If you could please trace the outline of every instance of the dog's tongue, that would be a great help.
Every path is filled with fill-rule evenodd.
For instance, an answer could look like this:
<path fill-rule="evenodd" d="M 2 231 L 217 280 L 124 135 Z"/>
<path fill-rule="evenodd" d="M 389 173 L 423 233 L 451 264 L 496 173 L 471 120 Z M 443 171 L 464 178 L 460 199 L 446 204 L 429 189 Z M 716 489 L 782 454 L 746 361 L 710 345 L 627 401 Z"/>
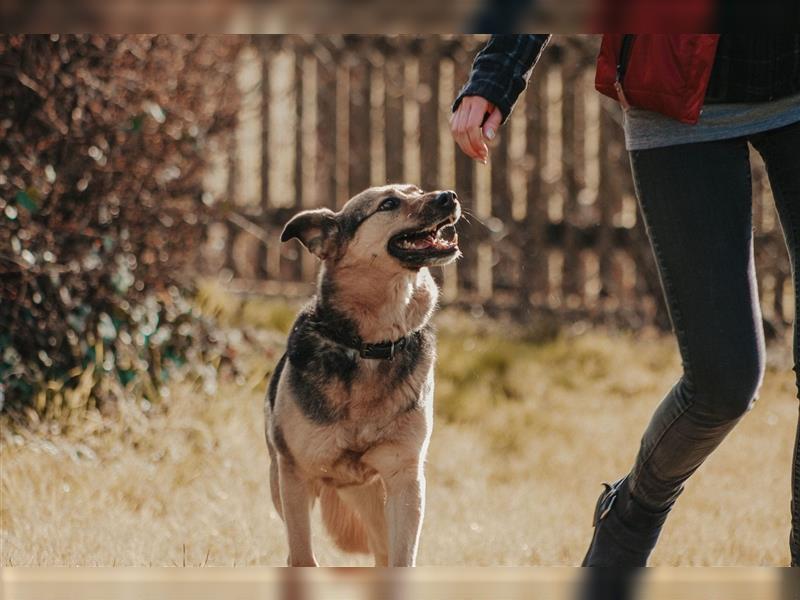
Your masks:
<path fill-rule="evenodd" d="M 436 243 L 434 237 L 429 235 L 424 237 L 413 240 L 412 244 L 414 249 L 423 249 L 431 247 Z"/>
<path fill-rule="evenodd" d="M 431 249 L 444 250 L 449 249 L 457 245 L 458 239 L 455 229 L 452 225 L 448 225 L 439 229 L 434 233 L 430 233 L 409 239 L 402 240 L 401 244 L 405 249 L 422 250 Z"/>

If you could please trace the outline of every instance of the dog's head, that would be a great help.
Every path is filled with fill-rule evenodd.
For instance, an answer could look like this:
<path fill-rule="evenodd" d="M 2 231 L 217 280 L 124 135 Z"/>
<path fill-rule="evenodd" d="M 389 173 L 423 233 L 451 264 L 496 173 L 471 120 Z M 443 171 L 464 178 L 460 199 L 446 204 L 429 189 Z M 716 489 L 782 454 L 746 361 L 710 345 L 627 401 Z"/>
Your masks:
<path fill-rule="evenodd" d="M 443 265 L 453 261 L 459 254 L 458 239 L 454 226 L 462 213 L 455 191 L 424 192 L 414 185 L 388 185 L 368 189 L 349 200 L 338 213 L 325 208 L 305 211 L 298 214 L 288 222 L 281 236 L 281 242 L 297 237 L 308 250 L 326 262 L 354 264 L 365 261 L 372 266 L 405 269 L 418 269 L 425 266 Z"/>

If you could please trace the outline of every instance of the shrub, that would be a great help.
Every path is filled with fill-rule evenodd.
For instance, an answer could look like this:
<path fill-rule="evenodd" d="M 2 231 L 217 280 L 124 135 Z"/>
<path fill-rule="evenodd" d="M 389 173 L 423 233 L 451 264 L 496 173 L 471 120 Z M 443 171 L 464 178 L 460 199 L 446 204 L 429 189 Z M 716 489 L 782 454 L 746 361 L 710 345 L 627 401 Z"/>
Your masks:
<path fill-rule="evenodd" d="M 222 145 L 234 126 L 236 109 L 235 61 L 240 41 L 233 37 L 79 35 L 75 36 L 0 36 L 0 409 L 31 408 L 40 414 L 76 395 L 66 391 L 82 390 L 74 404 L 112 400 L 121 390 L 139 385 L 146 395 L 154 396 L 168 365 L 183 362 L 189 348 L 208 342 L 208 332 L 182 297 L 189 281 L 184 275 L 195 261 L 210 203 L 203 184 L 212 147 Z"/>

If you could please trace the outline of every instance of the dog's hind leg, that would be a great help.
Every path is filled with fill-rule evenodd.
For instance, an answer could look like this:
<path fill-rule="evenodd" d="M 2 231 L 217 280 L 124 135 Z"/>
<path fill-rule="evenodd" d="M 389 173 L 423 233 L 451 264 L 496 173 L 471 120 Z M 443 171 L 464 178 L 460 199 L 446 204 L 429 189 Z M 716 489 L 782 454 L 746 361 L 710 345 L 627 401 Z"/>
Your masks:
<path fill-rule="evenodd" d="M 288 566 L 317 566 L 311 543 L 310 517 L 311 499 L 308 483 L 301 477 L 292 464 L 283 457 L 279 455 L 278 460 L 280 498 L 283 509 L 283 517 L 287 530 L 289 549 Z"/>
<path fill-rule="evenodd" d="M 385 507 L 386 495 L 384 485 L 378 478 L 371 482 L 361 486 L 354 486 L 339 488 L 338 493 L 344 502 L 357 512 L 366 530 L 369 548 L 375 559 L 375 567 L 388 567 L 388 532 L 385 515 Z"/>

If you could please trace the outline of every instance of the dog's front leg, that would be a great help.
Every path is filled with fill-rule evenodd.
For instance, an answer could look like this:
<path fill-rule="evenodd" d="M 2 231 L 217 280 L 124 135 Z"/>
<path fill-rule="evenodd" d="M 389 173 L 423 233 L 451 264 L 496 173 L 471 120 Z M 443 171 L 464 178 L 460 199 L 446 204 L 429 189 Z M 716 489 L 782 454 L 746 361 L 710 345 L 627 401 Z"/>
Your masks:
<path fill-rule="evenodd" d="M 385 509 L 389 540 L 389 566 L 415 566 L 421 527 L 424 513 L 425 485 L 425 479 L 421 466 L 415 465 L 392 472 L 384 477 L 387 489 L 387 500 Z"/>
<path fill-rule="evenodd" d="M 279 457 L 279 466 L 280 495 L 284 519 L 288 535 L 289 553 L 288 566 L 318 566 L 311 545 L 310 516 L 310 498 L 308 484 L 297 472 L 293 464 L 288 464 L 284 457 Z"/>

